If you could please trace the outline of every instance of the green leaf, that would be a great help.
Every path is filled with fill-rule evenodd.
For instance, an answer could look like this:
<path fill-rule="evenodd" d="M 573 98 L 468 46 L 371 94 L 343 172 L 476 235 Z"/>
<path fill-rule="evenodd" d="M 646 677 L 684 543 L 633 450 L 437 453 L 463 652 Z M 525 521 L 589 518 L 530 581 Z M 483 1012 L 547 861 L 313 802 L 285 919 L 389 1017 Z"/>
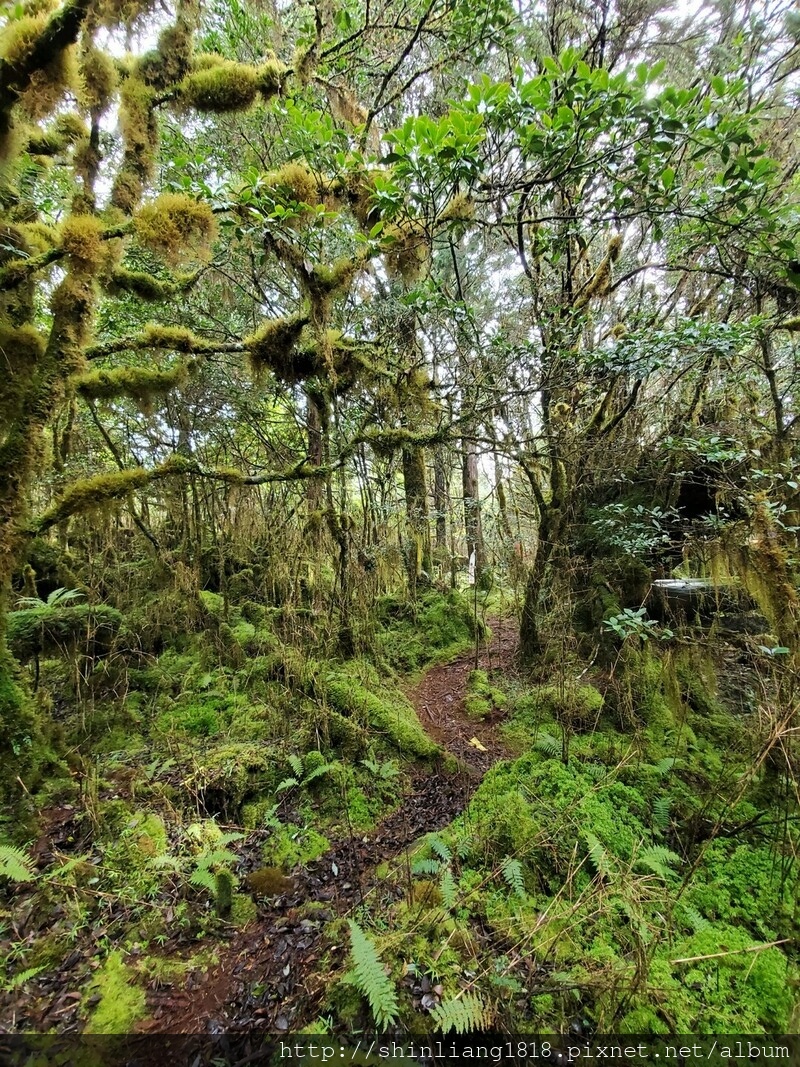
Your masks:
<path fill-rule="evenodd" d="M 464 993 L 460 998 L 444 1002 L 431 1010 L 431 1017 L 439 1030 L 444 1034 L 454 1029 L 458 1035 L 483 1029 L 489 1024 L 489 1013 L 483 1001 L 476 994 Z"/>
<path fill-rule="evenodd" d="M 0 845 L 0 877 L 4 877 L 15 883 L 29 882 L 34 880 L 35 872 L 33 860 L 24 850 L 12 845 Z"/>
<path fill-rule="evenodd" d="M 367 936 L 355 920 L 349 919 L 348 923 L 350 931 L 351 945 L 351 954 L 356 988 L 366 997 L 378 1028 L 382 1029 L 395 1021 L 400 1013 L 394 986 L 383 968 L 377 948 L 371 938 Z"/>
<path fill-rule="evenodd" d="M 665 189 L 669 190 L 673 185 L 675 174 L 674 168 L 670 167 L 666 167 L 661 173 L 661 180 Z"/>

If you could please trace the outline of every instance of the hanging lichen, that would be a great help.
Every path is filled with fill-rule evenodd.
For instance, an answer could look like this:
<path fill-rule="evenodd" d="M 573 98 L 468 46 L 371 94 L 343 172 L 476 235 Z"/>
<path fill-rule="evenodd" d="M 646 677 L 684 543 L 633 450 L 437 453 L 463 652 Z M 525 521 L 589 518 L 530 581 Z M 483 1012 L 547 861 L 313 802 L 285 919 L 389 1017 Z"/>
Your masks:
<path fill-rule="evenodd" d="M 154 0 L 95 0 L 94 12 L 98 25 L 113 28 L 121 24 L 124 28 L 131 29 L 135 23 L 151 10 L 154 5 Z"/>
<path fill-rule="evenodd" d="M 170 262 L 175 262 L 184 254 L 188 252 L 202 258 L 208 254 L 216 232 L 214 216 L 209 205 L 179 193 L 164 193 L 140 209 L 135 218 L 135 228 L 138 239 L 143 245 Z"/>
<path fill-rule="evenodd" d="M 412 284 L 419 280 L 427 268 L 430 260 L 430 244 L 424 221 L 420 219 L 408 217 L 387 225 L 383 232 L 386 252 L 385 259 L 388 272 L 395 277 L 400 277 L 407 284 Z"/>
<path fill-rule="evenodd" d="M 118 266 L 104 281 L 104 289 L 111 295 L 119 295 L 123 293 L 129 293 L 143 300 L 150 302 L 164 301 L 188 289 L 198 277 L 197 272 L 177 277 L 172 281 L 162 280 L 147 272 L 131 270 Z"/>
<path fill-rule="evenodd" d="M 332 113 L 336 119 L 351 126 L 357 127 L 362 125 L 366 122 L 368 115 L 367 111 L 357 100 L 354 94 L 349 88 L 327 84 L 326 89 Z"/>
<path fill-rule="evenodd" d="M 123 84 L 120 94 L 119 124 L 124 143 L 123 161 L 114 181 L 111 197 L 111 203 L 129 215 L 140 201 L 146 185 L 152 175 L 158 146 L 158 128 L 154 112 L 154 94 L 141 79 L 129 76 Z"/>
<path fill-rule="evenodd" d="M 150 412 L 154 398 L 165 395 L 174 388 L 184 386 L 196 367 L 196 362 L 186 360 L 167 370 L 148 367 L 132 367 L 93 371 L 80 375 L 74 382 L 76 392 L 87 400 L 109 400 L 125 396 L 134 400 L 144 412 Z"/>
<path fill-rule="evenodd" d="M 244 110 L 253 105 L 259 94 L 261 82 L 259 71 L 251 66 L 231 61 L 225 61 L 217 65 L 194 71 L 185 78 L 179 87 L 179 100 L 188 107 L 207 113 L 223 113 Z"/>
<path fill-rule="evenodd" d="M 86 125 L 79 116 L 71 112 L 58 117 L 53 126 L 47 129 L 37 128 L 32 129 L 29 134 L 26 148 L 30 154 L 50 156 L 61 153 L 87 135 Z"/>
<path fill-rule="evenodd" d="M 111 56 L 96 47 L 92 41 L 81 54 L 79 60 L 79 78 L 77 93 L 80 104 L 95 118 L 99 118 L 109 107 L 117 87 L 118 78 L 116 66 Z"/>
<path fill-rule="evenodd" d="M 106 254 L 103 238 L 103 226 L 99 219 L 89 215 L 76 215 L 66 220 L 61 227 L 61 244 L 70 261 L 94 273 L 103 261 Z"/>
<path fill-rule="evenodd" d="M 574 310 L 583 310 L 592 298 L 605 296 L 609 291 L 612 278 L 612 265 L 618 260 L 622 250 L 623 240 L 622 235 L 614 235 L 609 241 L 606 253 L 592 276 L 583 288 L 576 299 L 574 305 Z"/>
<path fill-rule="evenodd" d="M 75 47 L 69 47 L 58 51 L 45 66 L 33 72 L 26 90 L 20 95 L 19 102 L 21 108 L 31 119 L 38 120 L 52 114 L 62 101 L 65 89 L 76 92 L 79 82 L 79 72 Z"/>
<path fill-rule="evenodd" d="M 295 352 L 296 346 L 304 327 L 308 322 L 308 317 L 303 314 L 289 317 L 272 319 L 266 322 L 256 331 L 244 339 L 252 371 L 257 377 L 267 368 L 283 380 L 291 382 L 301 381 L 313 371 L 313 366 L 309 365 L 307 358 L 297 361 Z"/>
<path fill-rule="evenodd" d="M 372 228 L 381 218 L 380 211 L 375 202 L 375 196 L 376 190 L 374 173 L 362 168 L 349 172 L 345 180 L 345 187 L 344 191 L 351 211 L 363 232 L 369 232 Z"/>
<path fill-rule="evenodd" d="M 461 193 L 457 193 L 446 205 L 439 216 L 439 222 L 451 222 L 455 221 L 464 222 L 469 222 L 473 220 L 475 216 L 475 203 L 468 195 Z"/>

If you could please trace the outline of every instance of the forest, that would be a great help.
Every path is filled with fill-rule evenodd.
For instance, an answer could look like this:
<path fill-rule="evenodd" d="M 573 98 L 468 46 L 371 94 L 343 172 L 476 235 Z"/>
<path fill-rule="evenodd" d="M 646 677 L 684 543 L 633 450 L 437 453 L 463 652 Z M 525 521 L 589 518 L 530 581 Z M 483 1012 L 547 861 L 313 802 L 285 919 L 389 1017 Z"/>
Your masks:
<path fill-rule="evenodd" d="M 15 1036 L 124 1035 L 572 1035 L 790 1035 L 800 1033 L 800 171 L 800 6 L 790 0 L 3 0 L 0 40 L 0 1046 Z"/>

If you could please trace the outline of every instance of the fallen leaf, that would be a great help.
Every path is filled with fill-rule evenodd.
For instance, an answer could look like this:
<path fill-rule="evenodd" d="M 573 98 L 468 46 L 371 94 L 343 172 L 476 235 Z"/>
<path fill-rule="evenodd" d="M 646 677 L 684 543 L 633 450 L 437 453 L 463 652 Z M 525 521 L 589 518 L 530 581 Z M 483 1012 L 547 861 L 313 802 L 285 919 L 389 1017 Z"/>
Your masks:
<path fill-rule="evenodd" d="M 486 752 L 487 750 L 485 746 L 475 737 L 470 739 L 469 744 L 471 746 L 482 752 Z"/>

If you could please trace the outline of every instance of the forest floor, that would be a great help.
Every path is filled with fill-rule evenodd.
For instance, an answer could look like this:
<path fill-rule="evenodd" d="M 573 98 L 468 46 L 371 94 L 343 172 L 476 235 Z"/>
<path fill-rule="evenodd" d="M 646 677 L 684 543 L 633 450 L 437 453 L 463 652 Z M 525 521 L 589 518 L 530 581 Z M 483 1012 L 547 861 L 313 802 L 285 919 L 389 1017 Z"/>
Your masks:
<path fill-rule="evenodd" d="M 268 1034 L 299 1032 L 318 1017 L 332 976 L 344 968 L 349 945 L 331 941 L 324 931 L 333 918 L 350 916 L 381 898 L 395 899 L 404 889 L 395 872 L 405 866 L 411 886 L 409 853 L 422 836 L 445 826 L 464 810 L 489 767 L 510 755 L 497 733 L 500 713 L 482 722 L 468 716 L 464 706 L 468 677 L 473 669 L 512 671 L 518 636 L 515 622 L 508 618 L 491 619 L 492 638 L 479 648 L 428 670 L 408 694 L 426 731 L 457 763 L 442 758 L 430 769 L 415 768 L 411 788 L 398 807 L 373 830 L 336 841 L 322 857 L 293 871 L 289 890 L 260 905 L 258 917 L 221 949 L 215 964 L 206 971 L 192 970 L 181 986 L 160 983 L 148 990 L 149 1018 L 138 1027 L 140 1032 L 203 1034 L 261 1031 Z"/>

